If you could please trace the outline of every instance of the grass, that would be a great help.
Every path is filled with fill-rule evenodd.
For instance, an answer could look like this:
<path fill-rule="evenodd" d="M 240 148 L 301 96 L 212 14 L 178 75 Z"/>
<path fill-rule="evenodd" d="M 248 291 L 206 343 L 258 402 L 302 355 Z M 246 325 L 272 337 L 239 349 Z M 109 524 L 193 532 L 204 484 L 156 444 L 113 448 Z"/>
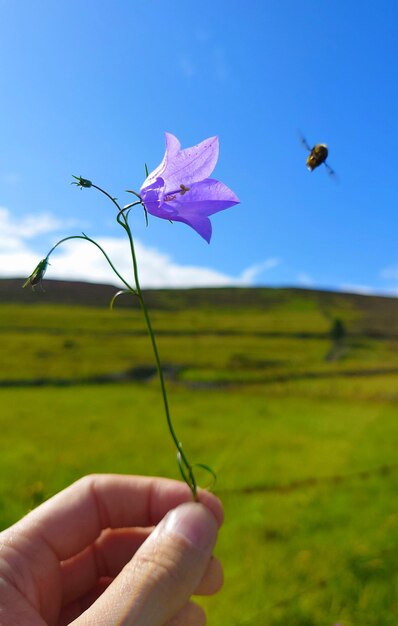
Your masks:
<path fill-rule="evenodd" d="M 373 320 L 368 334 L 363 333 L 365 314 L 348 303 L 344 311 L 351 330 L 331 361 L 325 358 L 333 346 L 328 333 L 330 319 L 318 305 L 295 301 L 290 308 L 286 299 L 263 312 L 258 308 L 216 309 L 200 308 L 183 312 L 155 310 L 155 327 L 160 331 L 159 343 L 166 362 L 183 368 L 167 383 L 175 426 L 191 460 L 210 464 L 218 473 L 217 491 L 224 503 L 227 518 L 216 550 L 225 566 L 225 587 L 219 595 L 205 600 L 210 626 L 334 626 L 396 626 L 398 612 L 398 508 L 396 502 L 398 467 L 396 451 L 398 442 L 398 365 L 395 336 L 377 337 L 370 331 L 380 328 L 376 309 L 370 306 Z M 154 473 L 178 478 L 172 443 L 168 435 L 156 378 L 145 383 L 85 384 L 80 381 L 95 374 L 127 369 L 137 363 L 151 363 L 139 313 L 122 310 L 113 315 L 93 308 L 9 305 L 0 306 L 0 325 L 6 363 L 0 369 L 0 420 L 2 451 L 0 458 L 0 525 L 5 528 L 38 503 L 82 475 L 91 472 Z M 60 377 L 78 384 L 55 386 Z M 40 376 L 44 386 L 26 386 Z M 19 387 L 3 385 L 14 376 Z M 333 316 L 341 312 L 336 304 Z"/>
<path fill-rule="evenodd" d="M 151 317 L 165 365 L 178 371 L 182 381 L 212 382 L 265 381 L 293 376 L 316 375 L 373 370 L 384 372 L 397 367 L 396 351 L 398 346 L 398 336 L 375 337 L 359 334 L 359 329 L 363 319 L 358 312 L 346 306 L 335 314 L 346 320 L 348 334 L 336 351 L 330 336 L 331 321 L 322 308 L 316 307 L 316 302 L 295 298 L 290 303 L 284 301 L 263 311 L 257 308 L 217 309 L 200 308 L 181 311 L 155 310 Z M 21 305 L 3 304 L 0 313 L 0 331 L 3 358 L 0 364 L 0 382 L 57 381 L 76 381 L 108 376 L 112 379 L 122 376 L 135 368 L 154 366 L 148 339 L 140 312 L 125 310 L 114 311 L 85 307 L 73 307 L 38 304 L 28 307 Z"/>
<path fill-rule="evenodd" d="M 398 514 L 395 495 L 398 485 L 396 407 L 392 402 L 369 401 L 364 381 L 355 381 L 363 389 L 364 399 L 331 394 L 321 399 L 291 383 L 289 393 L 283 396 L 278 388 L 219 391 L 188 390 L 173 387 L 170 397 L 177 429 L 192 459 L 213 464 L 219 475 L 217 491 L 225 503 L 226 521 L 217 550 L 227 572 L 224 592 L 207 602 L 210 624 L 332 624 L 339 620 L 349 626 L 357 624 L 396 624 L 396 560 Z M 3 447 L 0 492 L 2 526 L 7 526 L 42 499 L 84 474 L 93 471 L 160 474 L 177 477 L 173 450 L 167 434 L 155 385 L 120 385 L 67 388 L 0 390 L 1 406 L 9 408 L 1 421 Z"/>

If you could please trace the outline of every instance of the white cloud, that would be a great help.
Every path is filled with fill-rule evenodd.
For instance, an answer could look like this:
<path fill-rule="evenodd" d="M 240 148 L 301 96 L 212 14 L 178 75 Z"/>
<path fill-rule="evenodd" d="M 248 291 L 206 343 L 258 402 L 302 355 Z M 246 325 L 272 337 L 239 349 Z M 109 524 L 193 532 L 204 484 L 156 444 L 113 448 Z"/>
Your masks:
<path fill-rule="evenodd" d="M 29 215 L 25 216 L 21 219 L 12 218 L 9 210 L 0 206 L 0 248 L 2 249 L 10 238 L 19 240 L 29 239 L 45 233 L 52 232 L 65 225 L 65 222 L 61 222 L 48 213 L 36 215 Z"/>
<path fill-rule="evenodd" d="M 340 291 L 350 293 L 354 293 L 364 295 L 370 295 L 375 294 L 375 289 L 371 287 L 366 285 L 356 284 L 352 284 L 346 283 L 348 284 L 342 284 L 340 287 Z"/>
<path fill-rule="evenodd" d="M 361 284 L 344 284 L 339 288 L 343 291 L 367 295 L 380 295 L 394 297 L 398 296 L 398 265 L 390 266 L 385 268 L 379 272 L 379 277 L 387 283 L 383 286 L 373 287 Z"/>
<path fill-rule="evenodd" d="M 45 214 L 34 216 L 26 216 L 21 219 L 12 218 L 8 209 L 0 206 L 0 276 L 22 276 L 29 275 L 34 268 L 38 261 L 37 255 L 29 246 L 25 241 L 40 235 L 56 230 L 61 224 L 50 214 Z"/>
<path fill-rule="evenodd" d="M 136 240 L 135 245 L 141 286 L 145 288 L 180 287 L 251 285 L 260 273 L 271 269 L 279 264 L 279 259 L 272 258 L 249 267 L 236 276 L 229 275 L 210 268 L 176 263 L 171 256 L 154 248 L 145 247 L 140 241 Z M 0 209 L 0 277 L 24 277 L 31 273 L 41 258 L 32 248 L 29 240 L 38 235 L 58 230 L 61 223 L 51 215 L 33 216 L 26 216 L 17 222 L 11 220 L 9 212 L 5 209 Z M 50 258 L 50 264 L 47 270 L 47 276 L 54 279 L 77 280 L 114 284 L 120 286 L 121 282 L 109 266 L 100 250 L 90 242 L 79 240 L 70 240 L 61 245 Z M 109 256 L 120 274 L 133 286 L 133 276 L 127 240 L 115 237 L 103 237 L 96 240 Z"/>
<path fill-rule="evenodd" d="M 377 295 L 381 296 L 394 297 L 398 296 L 398 287 L 389 287 L 385 288 L 375 287 L 371 287 L 366 285 L 356 284 L 344 284 L 339 287 L 340 291 L 348 293 L 355 293 L 361 295 L 371 295 L 375 296 Z"/>
<path fill-rule="evenodd" d="M 145 288 L 153 288 L 172 287 L 177 288 L 207 286 L 251 285 L 257 273 L 256 267 L 249 268 L 236 277 L 206 267 L 177 264 L 168 254 L 161 252 L 154 248 L 148 248 L 136 240 L 135 245 L 141 286 Z M 48 277 L 61 279 L 76 280 L 86 280 L 91 282 L 110 283 L 122 285 L 116 274 L 112 271 L 103 255 L 98 248 L 89 242 L 73 240 L 65 243 L 58 253 L 54 254 L 53 260 L 50 259 L 51 266 L 47 271 Z M 129 248 L 125 239 L 107 237 L 96 240 L 107 253 L 120 274 L 134 287 Z"/>
<path fill-rule="evenodd" d="M 211 269 L 202 267 L 180 265 L 174 262 L 170 256 L 155 249 L 146 247 L 136 240 L 135 245 L 141 286 L 148 288 L 197 286 L 210 285 L 224 285 L 233 283 L 233 278 Z M 87 280 L 91 282 L 112 283 L 118 286 L 122 285 L 116 274 L 112 271 L 103 255 L 97 247 L 88 242 L 75 240 L 64 243 L 59 253 L 54 254 L 53 260 L 50 259 L 51 267 L 47 270 L 47 275 L 52 278 L 79 280 Z M 134 287 L 130 254 L 127 241 L 122 238 L 97 238 L 97 241 L 104 249 L 121 275 Z"/>
<path fill-rule="evenodd" d="M 249 267 L 243 271 L 239 278 L 241 284 L 253 284 L 254 280 L 261 274 L 265 271 L 272 269 L 280 264 L 280 260 L 277 258 L 269 258 L 263 262 L 256 264 Z"/>

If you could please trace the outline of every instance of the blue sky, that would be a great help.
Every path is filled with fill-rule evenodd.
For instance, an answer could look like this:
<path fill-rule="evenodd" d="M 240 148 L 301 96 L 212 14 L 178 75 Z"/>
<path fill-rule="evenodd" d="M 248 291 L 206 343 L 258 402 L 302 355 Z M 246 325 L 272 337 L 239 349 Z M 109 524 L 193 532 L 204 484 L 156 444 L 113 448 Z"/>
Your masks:
<path fill-rule="evenodd" d="M 152 169 L 160 162 L 164 151 L 164 131 L 174 132 L 185 148 L 215 134 L 220 137 L 220 158 L 213 176 L 231 186 L 242 203 L 213 217 L 213 239 L 209 246 L 190 227 L 152 218 L 147 229 L 141 211 L 132 218 L 143 286 L 229 284 L 302 286 L 398 294 L 397 206 L 398 187 L 396 147 L 398 143 L 398 4 L 393 0 L 370 1 L 248 0 L 183 0 L 39 0 L 0 0 L 0 276 L 26 276 L 59 238 L 84 231 L 106 244 L 123 272 L 130 273 L 120 227 L 114 222 L 112 206 L 92 190 L 79 190 L 69 184 L 73 173 L 89 178 L 126 203 L 131 199 L 124 189 L 139 189 L 144 179 L 144 162 Z M 95 250 L 82 242 L 74 242 L 52 257 L 48 278 L 82 278 L 112 283 L 113 279 Z M 305 168 L 306 152 L 298 140 L 301 131 L 309 143 L 326 142 L 330 151 L 328 161 L 337 173 L 337 181 L 328 176 L 324 167 L 310 173 Z"/>

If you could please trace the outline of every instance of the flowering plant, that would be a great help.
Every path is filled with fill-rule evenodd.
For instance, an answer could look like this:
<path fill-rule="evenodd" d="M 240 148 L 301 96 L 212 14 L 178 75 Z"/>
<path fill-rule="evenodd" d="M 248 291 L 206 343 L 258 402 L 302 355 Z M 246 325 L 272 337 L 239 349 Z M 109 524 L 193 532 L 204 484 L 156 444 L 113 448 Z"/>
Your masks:
<path fill-rule="evenodd" d="M 129 223 L 129 214 L 132 208 L 139 205 L 143 207 L 147 223 L 149 214 L 172 222 L 177 221 L 182 222 L 190 226 L 209 243 L 211 238 L 212 228 L 209 216 L 239 203 L 237 196 L 223 183 L 210 177 L 218 159 L 219 146 L 217 137 L 212 137 L 190 148 L 182 149 L 179 140 L 171 133 L 165 133 L 166 149 L 163 159 L 159 166 L 149 174 L 146 167 L 146 179 L 138 192 L 128 190 L 136 197 L 135 201 L 122 207 L 109 193 L 89 180 L 81 177 L 74 176 L 74 184 L 81 188 L 93 188 L 108 197 L 116 209 L 116 221 L 124 229 L 129 241 L 134 277 L 134 286 L 122 277 L 103 248 L 93 239 L 84 233 L 63 238 L 52 247 L 45 258 L 41 260 L 22 287 L 41 285 L 51 255 L 60 244 L 71 239 L 83 239 L 95 245 L 105 257 L 111 268 L 121 281 L 125 288 L 117 292 L 111 300 L 111 308 L 119 295 L 127 293 L 137 297 L 142 309 L 151 343 L 158 373 L 168 428 L 177 450 L 177 460 L 182 477 L 190 488 L 195 499 L 197 495 L 197 483 L 194 473 L 194 467 L 200 467 L 208 471 L 215 477 L 213 470 L 207 465 L 201 463 L 191 464 L 184 451 L 182 444 L 175 433 L 170 414 L 165 383 L 158 349 L 149 314 L 140 285 L 137 261 L 133 237 Z"/>

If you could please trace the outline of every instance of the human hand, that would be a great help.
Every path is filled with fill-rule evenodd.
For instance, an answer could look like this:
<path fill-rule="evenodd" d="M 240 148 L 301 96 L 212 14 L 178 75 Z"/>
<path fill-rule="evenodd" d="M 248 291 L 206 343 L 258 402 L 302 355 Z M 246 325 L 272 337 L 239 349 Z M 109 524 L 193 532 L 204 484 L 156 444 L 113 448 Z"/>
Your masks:
<path fill-rule="evenodd" d="M 0 534 L 0 626 L 136 626 L 203 626 L 206 621 L 203 609 L 189 600 L 192 595 L 214 594 L 222 585 L 222 567 L 211 554 L 223 517 L 222 507 L 215 495 L 199 490 L 199 503 L 195 502 L 187 485 L 169 479 L 113 475 L 92 475 L 81 479 L 40 506 L 14 525 Z"/>

